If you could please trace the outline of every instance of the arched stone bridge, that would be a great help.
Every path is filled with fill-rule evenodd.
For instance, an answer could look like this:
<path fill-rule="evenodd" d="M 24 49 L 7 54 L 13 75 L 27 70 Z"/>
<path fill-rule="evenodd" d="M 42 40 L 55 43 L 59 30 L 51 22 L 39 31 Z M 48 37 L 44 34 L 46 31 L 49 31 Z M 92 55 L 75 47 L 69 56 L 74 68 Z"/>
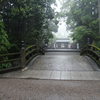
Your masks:
<path fill-rule="evenodd" d="M 15 72 L 5 73 L 7 74 L 2 74 L 1 77 L 12 78 L 25 78 L 42 79 L 50 79 L 67 80 L 100 80 L 100 70 L 96 63 L 93 60 L 86 56 L 80 56 L 80 54 L 81 53 L 73 51 L 75 52 L 46 52 L 46 54 L 44 55 L 40 55 L 34 58 L 28 65 L 28 66 L 21 70 Z"/>

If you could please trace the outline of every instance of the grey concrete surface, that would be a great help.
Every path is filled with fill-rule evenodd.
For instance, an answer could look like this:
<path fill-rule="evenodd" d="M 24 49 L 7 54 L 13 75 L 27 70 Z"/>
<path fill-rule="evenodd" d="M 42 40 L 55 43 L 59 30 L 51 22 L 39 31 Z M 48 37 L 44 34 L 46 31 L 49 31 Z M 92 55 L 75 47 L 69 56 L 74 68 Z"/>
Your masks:
<path fill-rule="evenodd" d="M 92 60 L 87 58 L 88 57 L 79 56 L 81 55 L 77 52 L 50 52 L 46 53 L 46 55 L 41 56 L 34 62 L 30 68 L 30 69 L 39 70 L 47 70 L 62 71 L 90 71 L 97 70 L 98 68 L 98 67 Z"/>
<path fill-rule="evenodd" d="M 29 80 L 21 79 L 0 79 L 0 100 L 100 100 L 100 81 L 62 81 L 46 80 L 33 80 L 27 79 Z"/>
<path fill-rule="evenodd" d="M 1 75 L 0 74 L 0 78 L 9 78 L 24 79 L 46 79 L 49 80 L 47 79 L 51 80 L 53 79 L 54 80 L 100 80 L 100 72 L 94 71 L 55 71 L 41 70 L 27 70 L 23 72 L 21 71 L 14 72 L 8 73 Z"/>

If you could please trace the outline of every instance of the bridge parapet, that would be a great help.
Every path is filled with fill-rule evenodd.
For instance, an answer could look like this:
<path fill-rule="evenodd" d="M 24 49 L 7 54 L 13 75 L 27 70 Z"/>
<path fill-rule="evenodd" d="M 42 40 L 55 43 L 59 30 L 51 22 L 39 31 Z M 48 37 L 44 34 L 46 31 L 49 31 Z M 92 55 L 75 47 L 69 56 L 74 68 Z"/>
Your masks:
<path fill-rule="evenodd" d="M 99 48 L 94 45 L 88 45 L 84 47 L 81 51 L 81 55 L 86 55 L 93 59 L 99 66 L 100 68 L 100 48 Z"/>
<path fill-rule="evenodd" d="M 18 53 L 12 53 L 4 54 L 0 54 L 0 73 L 2 73 L 12 70 L 19 69 L 20 68 L 20 64 L 21 60 L 20 52 L 16 52 Z"/>
<path fill-rule="evenodd" d="M 33 58 L 33 57 L 37 56 L 38 52 L 37 47 L 36 45 L 32 45 L 26 48 L 27 49 L 22 50 L 21 55 L 21 67 L 25 67 Z"/>
<path fill-rule="evenodd" d="M 12 53 L 4 54 L 0 54 L 0 73 L 8 72 L 11 71 L 16 70 L 22 68 L 24 68 L 34 57 L 38 55 L 38 53 L 37 46 L 33 45 L 29 46 L 28 47 L 24 49 L 24 48 L 20 51 L 22 52 Z"/>

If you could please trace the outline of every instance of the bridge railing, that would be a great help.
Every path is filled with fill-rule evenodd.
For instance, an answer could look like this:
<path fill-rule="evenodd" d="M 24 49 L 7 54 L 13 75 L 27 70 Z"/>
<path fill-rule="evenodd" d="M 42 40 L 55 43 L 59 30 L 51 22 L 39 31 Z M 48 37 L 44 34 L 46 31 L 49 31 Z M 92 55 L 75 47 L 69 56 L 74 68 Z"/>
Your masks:
<path fill-rule="evenodd" d="M 16 53 L 1 54 L 0 57 L 0 73 L 4 72 L 8 70 L 12 70 L 20 68 L 21 57 L 20 56 L 20 52 L 18 52 Z"/>
<path fill-rule="evenodd" d="M 86 55 L 90 57 L 100 66 L 100 48 L 99 48 L 94 45 L 88 45 L 84 47 L 81 51 L 81 55 Z"/>
<path fill-rule="evenodd" d="M 32 45 L 23 50 L 21 54 L 22 54 L 21 57 L 21 63 L 22 65 L 20 66 L 25 67 L 36 55 L 37 57 L 38 53 L 37 50 L 38 52 L 36 45 Z"/>
<path fill-rule="evenodd" d="M 33 58 L 38 55 L 37 48 L 35 45 L 30 45 L 32 46 L 28 46 L 28 47 L 24 49 L 23 48 L 21 52 L 13 53 L 4 54 L 0 54 L 0 73 L 8 72 L 14 70 L 21 69 L 19 68 L 24 68 L 32 59 Z"/>

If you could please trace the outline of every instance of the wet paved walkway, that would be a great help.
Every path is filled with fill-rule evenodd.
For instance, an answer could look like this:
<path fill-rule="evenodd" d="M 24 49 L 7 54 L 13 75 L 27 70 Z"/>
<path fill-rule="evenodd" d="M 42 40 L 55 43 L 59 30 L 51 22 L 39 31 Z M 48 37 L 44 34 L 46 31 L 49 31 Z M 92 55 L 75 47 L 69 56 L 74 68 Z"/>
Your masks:
<path fill-rule="evenodd" d="M 37 80 L 15 79 L 0 79 L 0 100 L 100 100 L 100 81 L 62 81 L 46 80 Z"/>
<path fill-rule="evenodd" d="M 41 56 L 33 63 L 32 64 L 31 68 L 29 69 L 38 70 L 47 70 L 51 71 L 49 70 L 58 71 L 91 71 L 98 70 L 98 68 L 96 64 L 90 59 L 86 57 L 80 56 L 81 55 L 77 52 L 50 52 L 46 53 L 46 55 L 42 56 Z"/>
<path fill-rule="evenodd" d="M 49 79 L 66 80 L 100 80 L 100 72 L 97 65 L 90 59 L 87 57 L 80 56 L 78 52 L 49 52 L 47 53 L 46 54 L 46 55 L 41 56 L 36 59 L 36 60 L 31 62 L 28 67 L 28 70 L 24 71 L 18 71 L 5 74 L 1 75 L 2 78 L 25 78 L 42 79 Z"/>

